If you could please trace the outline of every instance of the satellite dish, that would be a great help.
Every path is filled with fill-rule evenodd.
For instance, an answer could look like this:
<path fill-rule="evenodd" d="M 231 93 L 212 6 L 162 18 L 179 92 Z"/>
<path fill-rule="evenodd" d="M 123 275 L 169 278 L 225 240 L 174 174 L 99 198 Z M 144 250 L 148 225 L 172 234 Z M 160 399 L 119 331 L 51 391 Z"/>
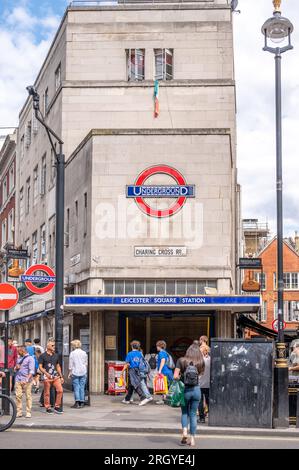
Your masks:
<path fill-rule="evenodd" d="M 236 9 L 238 5 L 238 0 L 231 0 L 231 8 L 232 12 L 235 12 L 240 13 L 240 10 L 236 10 Z"/>

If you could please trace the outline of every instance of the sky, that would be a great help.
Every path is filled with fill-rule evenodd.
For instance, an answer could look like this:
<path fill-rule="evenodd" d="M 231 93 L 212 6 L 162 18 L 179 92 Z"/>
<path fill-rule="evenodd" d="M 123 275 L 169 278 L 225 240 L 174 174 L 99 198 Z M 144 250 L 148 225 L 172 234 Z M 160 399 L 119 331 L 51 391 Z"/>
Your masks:
<path fill-rule="evenodd" d="M 239 0 L 238 8 L 242 13 L 234 13 L 234 32 L 237 111 L 237 136 L 238 180 L 242 187 L 242 218 L 257 218 L 262 222 L 268 222 L 273 234 L 276 230 L 275 134 L 274 59 L 272 55 L 263 51 L 263 38 L 260 27 L 273 11 L 272 0 Z M 48 50 L 66 6 L 70 0 L 0 0 L 0 127 L 17 125 L 19 112 L 27 96 L 26 85 L 33 83 Z M 291 38 L 295 49 L 284 54 L 282 61 L 283 115 L 283 161 L 284 183 L 284 233 L 288 236 L 294 235 L 295 230 L 299 230 L 299 157 L 296 138 L 299 128 L 299 0 L 282 0 L 282 13 L 294 23 L 294 32 Z M 5 134 L 6 130 L 0 128 L 0 135 Z"/>

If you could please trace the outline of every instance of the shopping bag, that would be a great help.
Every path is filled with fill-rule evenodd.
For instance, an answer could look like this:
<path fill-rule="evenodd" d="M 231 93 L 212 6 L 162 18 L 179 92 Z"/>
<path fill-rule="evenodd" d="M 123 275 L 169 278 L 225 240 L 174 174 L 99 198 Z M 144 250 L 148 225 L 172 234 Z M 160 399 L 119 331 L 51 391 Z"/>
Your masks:
<path fill-rule="evenodd" d="M 183 406 L 185 405 L 184 390 L 185 387 L 182 381 L 174 380 L 171 384 L 169 388 L 169 391 L 167 395 L 164 403 L 172 407 L 178 407 Z"/>
<path fill-rule="evenodd" d="M 118 387 L 123 388 L 125 384 L 123 376 L 120 376 L 117 384 Z"/>
<path fill-rule="evenodd" d="M 155 376 L 153 382 L 154 394 L 163 394 L 167 395 L 168 391 L 168 386 L 167 377 L 161 374 L 159 374 Z"/>

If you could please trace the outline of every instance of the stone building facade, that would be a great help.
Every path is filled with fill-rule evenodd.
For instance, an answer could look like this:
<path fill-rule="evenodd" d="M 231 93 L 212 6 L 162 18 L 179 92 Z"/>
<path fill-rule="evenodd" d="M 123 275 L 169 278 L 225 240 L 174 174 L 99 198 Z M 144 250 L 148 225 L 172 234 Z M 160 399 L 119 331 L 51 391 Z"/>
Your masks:
<path fill-rule="evenodd" d="M 92 392 L 103 392 L 105 381 L 105 361 L 123 359 L 131 340 L 138 337 L 147 351 L 162 336 L 175 356 L 179 356 L 191 340 L 201 335 L 230 337 L 235 335 L 235 312 L 256 310 L 259 299 L 236 296 L 236 261 L 239 249 L 240 218 L 239 189 L 236 178 L 235 86 L 233 60 L 232 11 L 226 0 L 202 1 L 189 2 L 129 2 L 103 6 L 83 6 L 74 2 L 66 11 L 49 52 L 35 82 L 47 123 L 62 137 L 66 157 L 65 258 L 64 352 L 66 369 L 68 362 L 69 338 L 79 337 L 90 354 Z M 54 156 L 45 132 L 32 118 L 32 103 L 29 98 L 21 111 L 18 139 L 19 163 L 18 169 L 17 242 L 30 250 L 31 262 L 42 262 L 54 267 L 55 229 L 55 185 Z M 31 296 L 19 303 L 12 315 L 12 326 L 20 337 L 24 334 L 39 335 L 45 340 L 53 333 L 53 293 L 44 298 Z"/>

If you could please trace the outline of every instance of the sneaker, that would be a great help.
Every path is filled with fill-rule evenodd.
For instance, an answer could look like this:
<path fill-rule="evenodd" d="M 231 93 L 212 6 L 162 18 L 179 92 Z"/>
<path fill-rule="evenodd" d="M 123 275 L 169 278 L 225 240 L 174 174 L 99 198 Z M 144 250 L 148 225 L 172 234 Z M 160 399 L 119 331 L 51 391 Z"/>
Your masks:
<path fill-rule="evenodd" d="M 131 399 L 130 401 L 129 401 L 125 399 L 121 401 L 123 402 L 121 403 L 128 404 L 132 403 Z"/>
<path fill-rule="evenodd" d="M 85 406 L 85 402 L 79 402 L 79 408 L 84 408 Z"/>
<path fill-rule="evenodd" d="M 26 418 L 31 418 L 31 416 L 32 418 L 31 413 L 27 413 L 26 416 Z"/>
<path fill-rule="evenodd" d="M 79 402 L 75 402 L 75 404 L 70 407 L 76 409 L 81 407 Z"/>
<path fill-rule="evenodd" d="M 63 411 L 61 407 L 55 407 L 54 410 L 55 413 L 59 414 L 63 414 Z"/>
<path fill-rule="evenodd" d="M 139 404 L 139 406 L 143 406 L 145 405 L 152 400 L 152 397 L 148 398 L 146 398 L 142 400 Z"/>
<path fill-rule="evenodd" d="M 46 413 L 51 414 L 53 414 L 53 410 L 51 408 L 47 408 L 46 411 Z"/>

